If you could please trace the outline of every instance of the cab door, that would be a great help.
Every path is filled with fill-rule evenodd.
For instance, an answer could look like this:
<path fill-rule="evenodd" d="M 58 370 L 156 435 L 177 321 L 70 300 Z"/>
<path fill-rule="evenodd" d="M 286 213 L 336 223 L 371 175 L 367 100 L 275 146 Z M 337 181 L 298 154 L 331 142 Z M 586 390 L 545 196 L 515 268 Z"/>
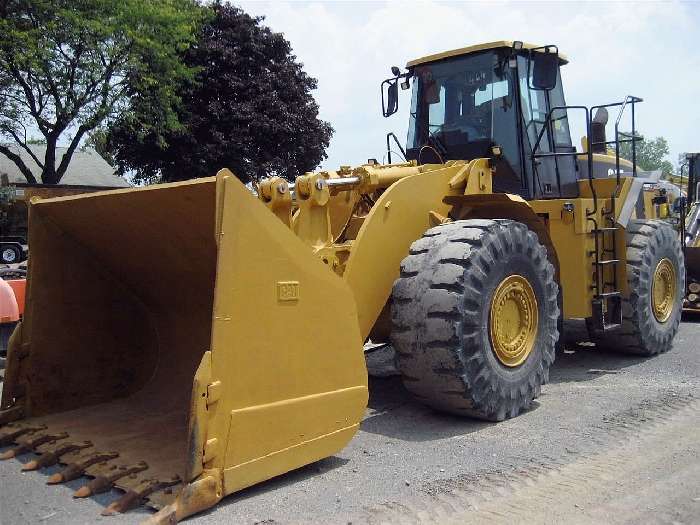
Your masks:
<path fill-rule="evenodd" d="M 523 142 L 528 160 L 526 164 L 527 176 L 532 189 L 531 194 L 534 199 L 573 198 L 578 196 L 576 150 L 572 144 L 568 121 L 568 115 L 565 109 L 555 110 L 548 121 L 547 116 L 552 108 L 565 106 L 561 75 L 557 72 L 557 82 L 554 89 L 547 91 L 532 88 L 532 74 L 528 69 L 527 58 L 518 56 L 519 88 L 522 112 Z M 554 153 L 568 153 L 571 155 L 547 156 Z M 545 156 L 532 157 L 535 148 L 534 154 Z"/>

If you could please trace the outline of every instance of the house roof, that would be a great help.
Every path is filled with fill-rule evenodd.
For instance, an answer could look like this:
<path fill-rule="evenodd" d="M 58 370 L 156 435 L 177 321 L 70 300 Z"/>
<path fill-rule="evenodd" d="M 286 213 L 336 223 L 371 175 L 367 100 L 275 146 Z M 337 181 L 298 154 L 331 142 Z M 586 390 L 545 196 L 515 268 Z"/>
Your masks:
<path fill-rule="evenodd" d="M 78 150 L 74 152 L 67 170 L 60 182 L 61 185 L 87 186 L 111 188 L 118 187 L 130 187 L 129 182 L 116 174 L 114 169 L 93 149 Z M 10 183 L 15 184 L 28 182 L 17 166 L 5 156 L 0 153 L 0 174 L 7 174 Z M 37 179 L 41 183 L 41 169 L 26 151 L 16 146 L 11 146 L 12 151 L 18 154 Z M 29 149 L 42 161 L 45 154 L 45 145 L 30 145 Z M 60 147 L 56 149 L 56 163 L 59 164 L 67 148 Z"/>

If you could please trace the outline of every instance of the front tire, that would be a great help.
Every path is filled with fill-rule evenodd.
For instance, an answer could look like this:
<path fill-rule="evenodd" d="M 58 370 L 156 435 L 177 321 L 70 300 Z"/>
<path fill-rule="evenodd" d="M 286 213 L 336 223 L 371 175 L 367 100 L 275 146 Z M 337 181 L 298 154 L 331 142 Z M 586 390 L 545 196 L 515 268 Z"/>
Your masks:
<path fill-rule="evenodd" d="M 554 278 L 554 269 L 536 235 L 523 224 L 508 220 L 462 220 L 438 226 L 427 231 L 422 238 L 413 243 L 409 255 L 402 261 L 400 278 L 395 282 L 392 295 L 392 341 L 397 355 L 397 365 L 407 389 L 423 402 L 439 410 L 495 421 L 513 417 L 529 407 L 548 378 L 548 371 L 555 358 L 555 346 L 558 340 L 558 287 Z"/>

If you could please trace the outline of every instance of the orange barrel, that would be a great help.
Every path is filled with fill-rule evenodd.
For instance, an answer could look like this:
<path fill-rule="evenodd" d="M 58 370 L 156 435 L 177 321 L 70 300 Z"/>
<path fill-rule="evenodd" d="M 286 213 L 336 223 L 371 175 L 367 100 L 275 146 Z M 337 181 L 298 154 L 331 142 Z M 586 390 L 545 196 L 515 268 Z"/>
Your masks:
<path fill-rule="evenodd" d="M 20 317 L 19 309 L 13 288 L 5 281 L 0 279 L 0 357 L 4 357 L 7 353 L 9 338 L 18 322 Z"/>
<path fill-rule="evenodd" d="M 15 279 L 11 280 L 6 281 L 14 292 L 14 294 L 19 311 L 19 315 L 22 316 L 24 313 L 25 306 L 26 284 L 26 279 Z"/>
<path fill-rule="evenodd" d="M 13 323 L 13 324 L 19 321 L 20 315 L 18 304 L 13 287 L 7 282 L 3 280 L 0 280 L 0 324 Z"/>

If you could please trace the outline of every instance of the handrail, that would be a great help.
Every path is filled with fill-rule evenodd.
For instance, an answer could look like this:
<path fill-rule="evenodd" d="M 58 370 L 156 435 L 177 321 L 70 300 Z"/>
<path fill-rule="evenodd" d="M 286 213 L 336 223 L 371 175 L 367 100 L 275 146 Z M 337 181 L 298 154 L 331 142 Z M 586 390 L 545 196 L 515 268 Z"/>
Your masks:
<path fill-rule="evenodd" d="M 388 163 L 391 164 L 392 162 L 391 154 L 392 152 L 390 145 L 390 138 L 393 138 L 401 153 L 403 156 L 405 162 L 406 160 L 406 152 L 404 148 L 403 148 L 395 134 L 393 132 L 389 132 L 386 136 L 387 156 Z"/>
<path fill-rule="evenodd" d="M 633 177 L 637 177 L 636 162 L 636 138 L 634 137 L 635 127 L 635 122 L 634 103 L 643 101 L 641 100 L 643 99 L 629 95 L 626 96 L 618 114 L 615 124 L 616 154 L 616 195 L 619 190 L 620 180 L 619 153 L 619 127 L 620 121 L 627 106 L 628 102 L 631 102 L 632 134 L 633 134 L 632 143 L 632 153 Z"/>
<path fill-rule="evenodd" d="M 588 170 L 588 182 L 593 202 L 593 210 L 586 210 L 586 219 L 593 223 L 593 230 L 595 247 L 593 251 L 595 272 L 594 283 L 595 299 L 599 301 L 610 295 L 605 292 L 605 286 L 612 286 L 615 291 L 610 293 L 617 293 L 617 273 L 613 271 L 612 283 L 606 283 L 604 274 L 601 268 L 602 264 L 618 262 L 616 256 L 615 201 L 620 189 L 620 143 L 632 142 L 632 153 L 633 177 L 637 176 L 636 161 L 636 143 L 639 139 L 636 133 L 634 106 L 638 102 L 642 102 L 641 98 L 629 95 L 621 102 L 595 106 L 589 109 L 585 106 L 555 106 L 548 111 L 545 121 L 539 133 L 531 154 L 533 181 L 537 171 L 536 159 L 550 157 L 556 159 L 561 156 L 576 156 L 580 155 L 577 151 L 569 152 L 556 152 L 556 140 L 551 140 L 553 152 L 537 152 L 547 129 L 552 134 L 552 119 L 555 111 L 584 110 L 586 118 L 586 131 L 588 142 L 586 151 Z M 610 198 L 610 210 L 603 209 L 603 223 L 606 219 L 611 222 L 611 227 L 604 226 L 600 227 L 597 220 L 598 204 L 598 199 L 593 182 L 593 145 L 615 144 L 616 170 L 616 186 Z M 609 107 L 620 107 L 615 123 L 615 141 L 592 141 L 591 126 L 594 110 Z M 601 240 L 598 235 L 612 229 L 612 259 L 600 260 Z M 632 106 L 632 133 L 621 132 L 619 128 L 621 119 L 628 104 Z M 604 237 L 602 243 L 602 250 L 606 250 Z M 627 137 L 626 141 L 620 137 Z"/>
<path fill-rule="evenodd" d="M 590 116 L 588 107 L 579 105 L 572 105 L 570 106 L 556 106 L 551 108 L 548 112 L 541 130 L 538 135 L 537 140 L 532 150 L 532 159 L 547 157 L 570 156 L 577 156 L 581 154 L 576 151 L 570 152 L 556 152 L 556 143 L 553 142 L 555 151 L 550 153 L 535 153 L 539 147 L 544 134 L 545 130 L 549 129 L 548 123 L 550 123 L 553 112 L 559 110 L 583 110 L 586 117 L 586 128 L 587 136 L 590 137 Z M 589 186 L 593 198 L 594 208 L 592 212 L 587 212 L 587 216 L 594 215 L 597 211 L 597 195 L 593 184 L 592 169 L 593 160 L 592 149 L 589 144 L 587 151 L 587 158 Z M 533 162 L 533 172 L 535 168 Z"/>
<path fill-rule="evenodd" d="M 589 107 L 578 105 L 552 107 L 547 114 L 532 151 L 532 160 L 545 157 L 576 156 L 581 154 L 577 152 L 556 152 L 556 143 L 554 143 L 554 152 L 537 153 L 546 130 L 551 128 L 552 117 L 555 111 L 584 110 L 586 115 L 586 133 L 589 142 L 586 153 L 587 157 L 589 186 L 593 199 L 593 210 L 587 212 L 587 216 L 595 215 L 598 209 L 597 195 L 593 183 L 593 145 L 604 145 L 615 144 L 616 148 L 616 187 L 613 196 L 619 192 L 620 182 L 620 154 L 619 149 L 621 143 L 632 142 L 632 153 L 633 177 L 637 177 L 636 154 L 636 142 L 641 139 L 636 135 L 634 105 L 644 99 L 628 94 L 623 101 Z M 620 107 L 615 124 L 615 141 L 591 142 L 591 125 L 594 109 Z M 624 112 L 628 104 L 632 107 L 632 133 L 619 131 L 619 125 Z M 621 140 L 621 136 L 630 138 Z M 533 170 L 537 169 L 533 161 Z"/>
<path fill-rule="evenodd" d="M 623 101 L 614 103 L 592 106 L 589 111 L 591 120 L 593 117 L 593 111 L 602 108 L 620 107 L 615 123 L 615 141 L 606 141 L 606 144 L 614 143 L 616 147 L 616 185 L 615 194 L 619 193 L 620 179 L 620 160 L 619 149 L 620 143 L 632 142 L 632 155 L 633 177 L 637 177 L 636 148 L 636 143 L 639 139 L 636 134 L 635 111 L 635 104 L 639 102 L 643 102 L 642 98 L 630 95 L 627 95 Z M 631 134 L 619 131 L 619 125 L 625 110 L 629 103 L 632 108 L 632 130 Z M 631 138 L 628 140 L 620 140 L 620 135 Z M 593 144 L 589 144 L 590 149 Z"/>

